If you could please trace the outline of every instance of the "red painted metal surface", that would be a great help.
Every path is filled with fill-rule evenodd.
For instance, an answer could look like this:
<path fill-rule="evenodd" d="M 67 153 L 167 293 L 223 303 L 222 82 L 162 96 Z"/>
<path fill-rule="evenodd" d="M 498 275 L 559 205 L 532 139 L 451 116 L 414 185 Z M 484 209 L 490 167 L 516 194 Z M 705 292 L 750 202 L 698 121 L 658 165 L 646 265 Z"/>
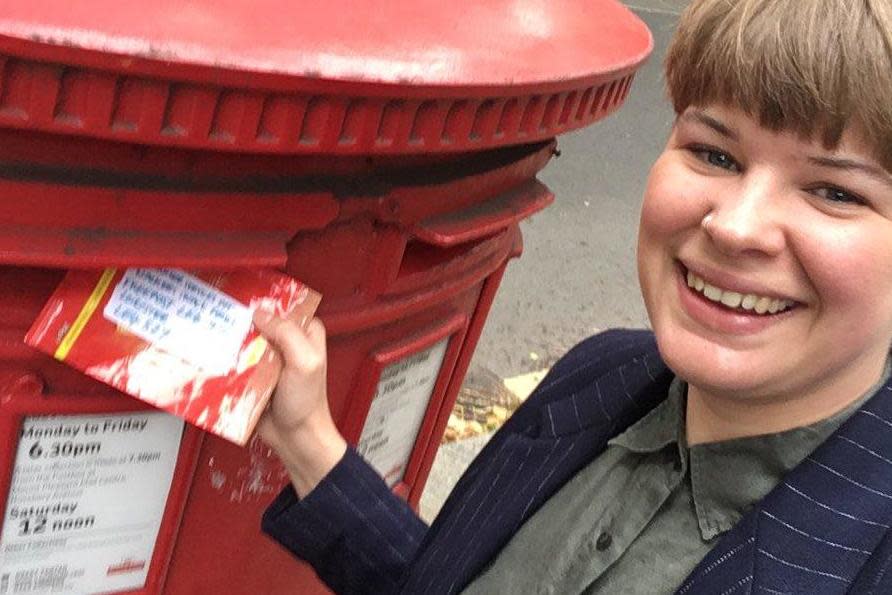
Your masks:
<path fill-rule="evenodd" d="M 396 492 L 417 505 L 451 409 L 508 261 L 522 251 L 518 222 L 548 205 L 554 197 L 535 177 L 554 153 L 553 136 L 603 118 L 621 105 L 653 41 L 643 23 L 616 0 L 533 0 L 377 2 L 350 0 L 298 4 L 275 0 L 111 1 L 10 0 L 0 14 L 0 322 L 0 494 L 8 491 L 22 416 L 112 411 L 133 406 L 127 398 L 26 347 L 21 339 L 66 269 L 139 265 L 214 270 L 262 266 L 278 266 L 324 294 L 320 314 L 329 332 L 331 410 L 348 441 L 360 440 L 385 368 L 446 341 L 445 351 Z M 258 534 L 260 514 L 287 478 L 272 453 L 256 440 L 246 449 L 188 430 L 147 583 L 137 594 L 247 593 L 324 593 L 310 569 Z"/>
<path fill-rule="evenodd" d="M 652 38 L 643 23 L 616 0 L 571 0 L 557 4 L 536 0 L 382 2 L 349 0 L 315 3 L 217 1 L 183 3 L 172 0 L 144 3 L 97 0 L 68 4 L 54 0 L 13 0 L 0 14 L 0 125 L 161 145 L 268 153 L 398 154 L 464 151 L 541 140 L 588 124 L 612 112 L 626 98 L 633 74 L 652 49 Z"/>
<path fill-rule="evenodd" d="M 555 147 L 546 143 L 453 161 L 435 177 L 417 166 L 391 170 L 376 196 L 344 195 L 343 190 L 301 194 L 299 184 L 291 195 L 267 197 L 274 204 L 264 217 L 294 236 L 281 250 L 287 254 L 285 270 L 326 292 L 320 314 L 328 329 L 331 366 L 339 372 L 328 379 L 332 412 L 345 435 L 353 444 L 358 441 L 383 368 L 447 338 L 449 342 L 404 473 L 393 489 L 416 506 L 447 418 L 507 261 L 519 253 L 517 221 L 547 206 L 554 197 L 532 177 L 546 164 Z M 310 571 L 257 533 L 260 514 L 287 478 L 272 453 L 257 441 L 244 450 L 208 435 L 198 450 L 180 449 L 182 471 L 176 474 L 174 490 L 189 496 L 173 505 L 180 515 L 162 524 L 150 581 L 141 593 L 292 593 L 298 584 L 302 593 L 326 592 Z M 21 338 L 61 275 L 59 252 L 41 253 L 37 245 L 33 266 L 23 266 L 26 253 L 14 253 L 0 270 L 0 306 L 8 314 L 0 325 L 0 382 L 6 397 L 0 409 L 13 428 L 21 416 L 52 412 L 63 414 L 76 411 L 79 403 L 91 411 L 110 403 L 109 389 L 22 345 Z M 180 220 L 166 211 L 181 203 L 189 214 L 189 200 L 171 201 L 164 210 L 135 206 L 157 204 L 157 200 L 106 202 L 108 176 L 94 176 L 93 183 L 80 185 L 58 180 L 43 192 L 59 197 L 60 210 L 8 208 L 3 215 L 29 225 L 63 229 L 66 216 L 77 222 L 76 205 L 98 217 L 105 210 L 107 223 L 128 223 L 134 246 L 123 256 L 100 243 L 91 247 L 95 266 L 104 266 L 152 249 L 141 234 Z M 10 428 L 0 446 L 0 458 L 6 462 L 0 488 L 9 484 L 17 432 Z M 263 205 L 264 197 L 214 194 L 223 209 L 245 208 L 249 200 Z M 223 226 L 255 226 L 265 210 Z M 213 236 L 225 218 L 196 224 Z M 138 216 L 128 222 L 115 205 L 132 207 Z M 15 184 L 46 184 L 23 176 Z M 76 246 L 61 258 L 81 258 Z M 188 196 L 203 205 L 201 192 Z M 333 218 L 330 201 L 338 205 Z"/>
<path fill-rule="evenodd" d="M 632 65 L 644 58 L 651 46 L 647 30 L 618 2 L 566 0 L 558 5 L 541 0 L 491 0 L 487 2 L 418 0 L 409 3 L 350 0 L 304 3 L 263 0 L 246 3 L 239 0 L 192 1 L 158 0 L 151 2 L 100 0 L 66 3 L 55 0 L 7 1 L 0 22 L 0 33 L 35 42 L 42 41 L 70 48 L 94 50 L 110 56 L 124 56 L 237 71 L 374 83 L 394 83 L 403 87 L 444 86 L 539 86 L 559 80 L 574 80 Z"/>

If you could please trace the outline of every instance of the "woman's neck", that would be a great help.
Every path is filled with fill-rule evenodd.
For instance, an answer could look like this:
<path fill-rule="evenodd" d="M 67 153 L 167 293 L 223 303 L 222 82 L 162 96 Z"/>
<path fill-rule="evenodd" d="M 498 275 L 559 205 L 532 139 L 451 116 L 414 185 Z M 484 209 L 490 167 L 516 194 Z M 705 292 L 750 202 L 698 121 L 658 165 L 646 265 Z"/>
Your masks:
<path fill-rule="evenodd" d="M 776 433 L 798 427 L 806 426 L 831 417 L 858 400 L 879 381 L 885 371 L 887 361 L 885 356 L 880 362 L 869 362 L 831 384 L 819 385 L 795 397 L 779 396 L 750 396 L 735 394 L 729 395 L 705 390 L 690 383 L 688 387 L 686 413 L 686 438 L 689 445 L 722 441 L 737 438 Z"/>

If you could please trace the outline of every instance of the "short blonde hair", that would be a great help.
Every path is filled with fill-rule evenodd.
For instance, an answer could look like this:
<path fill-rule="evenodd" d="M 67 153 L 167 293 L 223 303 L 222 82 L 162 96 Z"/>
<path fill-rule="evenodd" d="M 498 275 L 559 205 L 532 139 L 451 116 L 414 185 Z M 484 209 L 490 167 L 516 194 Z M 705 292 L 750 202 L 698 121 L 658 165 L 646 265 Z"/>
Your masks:
<path fill-rule="evenodd" d="M 665 63 L 669 93 L 677 114 L 689 107 L 720 103 L 740 108 L 771 130 L 789 130 L 809 138 L 820 138 L 827 148 L 835 148 L 847 126 L 857 127 L 885 169 L 892 171 L 892 0 L 694 0 L 683 13 Z"/>

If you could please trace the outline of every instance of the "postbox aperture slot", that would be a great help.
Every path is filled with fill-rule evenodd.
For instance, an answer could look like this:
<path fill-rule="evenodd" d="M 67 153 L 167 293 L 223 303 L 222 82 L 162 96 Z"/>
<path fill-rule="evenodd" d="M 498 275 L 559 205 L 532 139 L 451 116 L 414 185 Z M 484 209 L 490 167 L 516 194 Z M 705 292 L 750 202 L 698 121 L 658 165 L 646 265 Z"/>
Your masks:
<path fill-rule="evenodd" d="M 446 266 L 453 265 L 463 255 L 472 252 L 475 247 L 487 240 L 479 240 L 454 246 L 444 247 L 432 245 L 426 242 L 415 240 L 408 240 L 397 277 L 398 281 L 421 273 L 435 273 Z"/>

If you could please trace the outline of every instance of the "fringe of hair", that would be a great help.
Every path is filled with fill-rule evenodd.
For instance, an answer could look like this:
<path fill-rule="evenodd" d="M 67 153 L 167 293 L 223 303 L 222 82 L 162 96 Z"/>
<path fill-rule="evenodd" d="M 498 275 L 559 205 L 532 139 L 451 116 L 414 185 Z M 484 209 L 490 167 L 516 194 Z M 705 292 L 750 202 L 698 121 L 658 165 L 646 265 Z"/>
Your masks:
<path fill-rule="evenodd" d="M 857 127 L 884 167 L 892 172 L 892 0 L 694 0 L 684 11 L 667 55 L 665 66 L 669 94 L 677 114 L 690 107 L 721 103 L 736 107 L 758 119 L 761 125 L 773 130 L 789 130 L 807 138 L 820 138 L 827 148 L 835 148 L 847 128 Z"/>

